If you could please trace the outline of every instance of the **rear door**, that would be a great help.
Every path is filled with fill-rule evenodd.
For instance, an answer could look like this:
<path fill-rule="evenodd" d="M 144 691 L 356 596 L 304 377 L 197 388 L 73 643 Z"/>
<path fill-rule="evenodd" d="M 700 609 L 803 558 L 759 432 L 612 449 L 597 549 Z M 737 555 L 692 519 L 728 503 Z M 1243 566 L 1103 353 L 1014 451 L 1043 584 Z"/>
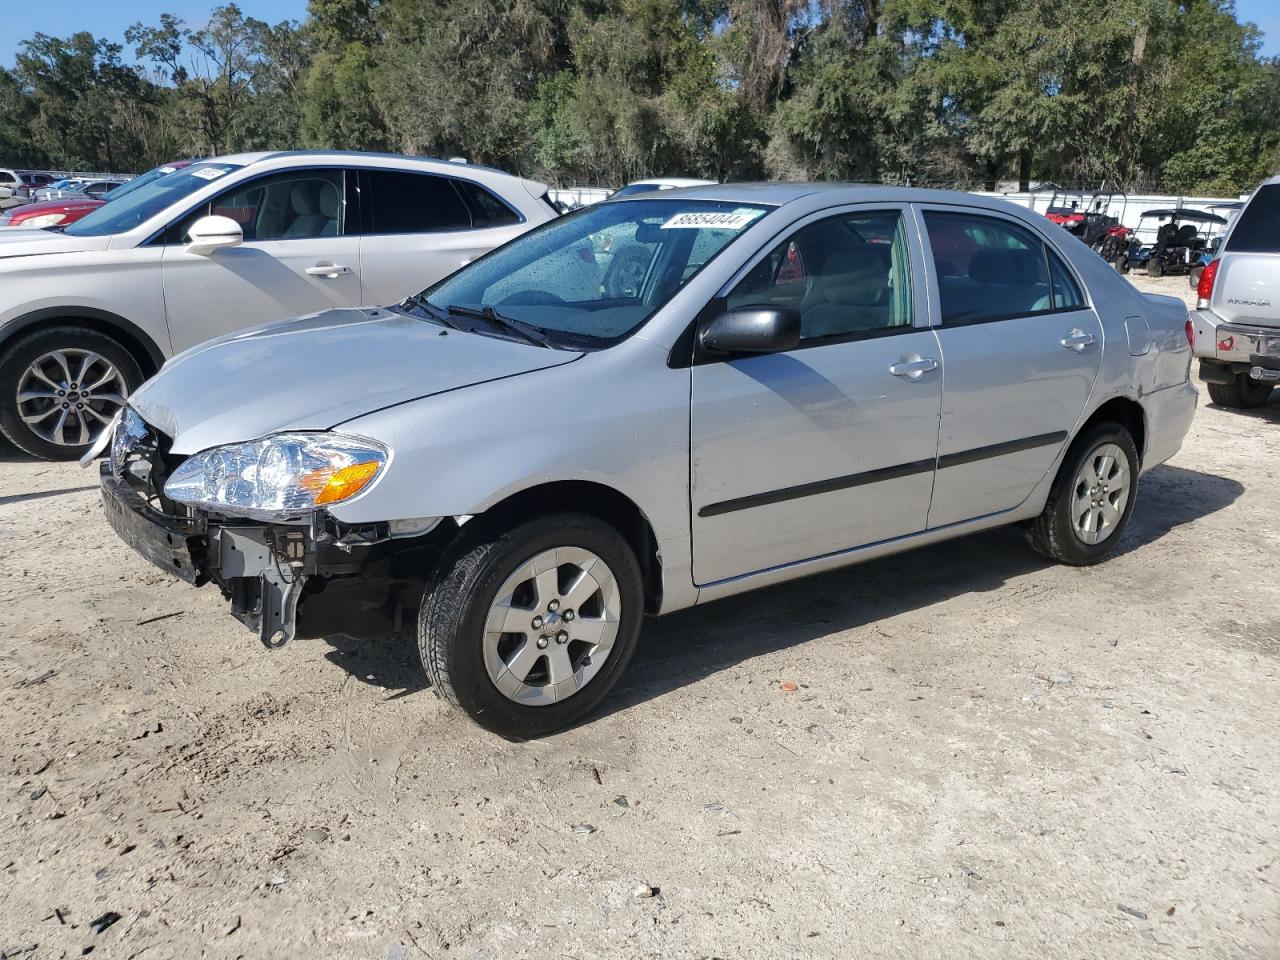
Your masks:
<path fill-rule="evenodd" d="M 381 305 L 396 303 L 443 278 L 474 259 L 527 230 L 522 216 L 495 194 L 474 181 L 424 172 L 369 168 L 358 173 L 363 235 L 360 239 L 360 263 L 366 303 Z"/>
<path fill-rule="evenodd" d="M 164 235 L 163 279 L 166 313 L 175 350 L 252 325 L 333 308 L 357 306 L 362 302 L 359 267 L 359 238 L 349 233 L 347 176 L 341 168 L 310 168 L 266 175 L 234 185 L 169 228 Z M 204 255 L 186 250 L 186 232 L 195 220 L 211 213 L 236 219 L 244 232 L 243 244 Z"/>
<path fill-rule="evenodd" d="M 929 515 L 930 529 L 1010 510 L 1024 500 L 1057 457 L 1088 400 L 1099 369 L 1103 343 L 1102 327 L 1073 272 L 1034 230 L 994 211 L 926 204 L 917 209 L 931 250 L 929 277 L 945 374 L 938 451 L 938 467 Z"/>
<path fill-rule="evenodd" d="M 1245 207 L 1227 238 L 1210 306 L 1213 312 L 1228 322 L 1280 327 L 1280 182 L 1262 185 Z"/>

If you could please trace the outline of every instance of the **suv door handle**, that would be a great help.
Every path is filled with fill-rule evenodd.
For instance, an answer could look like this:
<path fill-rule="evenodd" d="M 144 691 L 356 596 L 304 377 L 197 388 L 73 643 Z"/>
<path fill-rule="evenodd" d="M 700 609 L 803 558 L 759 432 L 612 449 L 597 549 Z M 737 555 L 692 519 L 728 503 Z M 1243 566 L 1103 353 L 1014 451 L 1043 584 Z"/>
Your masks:
<path fill-rule="evenodd" d="M 895 376 L 904 377 L 913 381 L 919 380 L 924 373 L 936 370 L 939 366 L 939 362 L 933 358 L 923 358 L 916 354 L 904 354 L 898 363 L 889 366 L 889 372 Z"/>
<path fill-rule="evenodd" d="M 309 276 L 317 276 L 329 279 L 335 279 L 340 276 L 351 273 L 351 269 L 347 266 L 321 262 L 305 269 L 305 273 Z"/>
<path fill-rule="evenodd" d="M 1075 350 L 1077 352 L 1083 351 L 1085 347 L 1094 343 L 1096 338 L 1090 333 L 1084 332 L 1078 328 L 1074 328 L 1069 332 L 1067 336 L 1060 340 L 1060 344 L 1063 348 Z"/>

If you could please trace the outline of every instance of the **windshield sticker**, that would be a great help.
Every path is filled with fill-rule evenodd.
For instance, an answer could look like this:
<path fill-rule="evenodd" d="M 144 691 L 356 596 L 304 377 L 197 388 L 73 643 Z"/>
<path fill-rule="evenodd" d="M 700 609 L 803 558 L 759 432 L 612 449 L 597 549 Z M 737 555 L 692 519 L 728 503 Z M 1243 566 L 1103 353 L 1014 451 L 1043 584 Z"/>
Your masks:
<path fill-rule="evenodd" d="M 661 229 L 705 229 L 740 230 L 761 215 L 764 211 L 754 210 L 746 212 L 723 213 L 715 212 L 689 212 L 677 214 L 661 225 Z"/>
<path fill-rule="evenodd" d="M 230 168 L 205 167 L 191 172 L 193 176 L 212 181 L 228 172 Z"/>

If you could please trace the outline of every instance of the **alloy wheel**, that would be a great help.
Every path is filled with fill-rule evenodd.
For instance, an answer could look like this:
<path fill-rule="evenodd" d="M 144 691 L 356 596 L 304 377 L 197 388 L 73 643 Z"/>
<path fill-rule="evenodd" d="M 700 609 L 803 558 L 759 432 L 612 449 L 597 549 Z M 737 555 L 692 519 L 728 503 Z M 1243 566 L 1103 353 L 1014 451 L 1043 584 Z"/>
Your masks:
<path fill-rule="evenodd" d="M 561 702 L 586 686 L 604 667 L 617 635 L 621 613 L 621 593 L 608 564 L 591 551 L 577 547 L 558 547 L 538 553 L 509 576 L 498 591 L 485 622 L 483 645 L 485 667 L 493 684 L 506 698 L 527 706 L 543 706 Z"/>
<path fill-rule="evenodd" d="M 1124 451 L 1115 443 L 1104 443 L 1095 448 L 1085 459 L 1077 474 L 1073 489 L 1072 517 L 1077 536 L 1086 544 L 1097 544 L 1109 538 L 1118 526 L 1123 516 L 1132 488 L 1129 465 Z"/>
<path fill-rule="evenodd" d="M 117 367 L 99 353 L 87 349 L 63 348 L 41 355 L 19 377 L 16 399 L 18 414 L 25 425 L 40 439 L 59 446 L 79 447 L 88 445 L 124 405 L 128 385 Z"/>

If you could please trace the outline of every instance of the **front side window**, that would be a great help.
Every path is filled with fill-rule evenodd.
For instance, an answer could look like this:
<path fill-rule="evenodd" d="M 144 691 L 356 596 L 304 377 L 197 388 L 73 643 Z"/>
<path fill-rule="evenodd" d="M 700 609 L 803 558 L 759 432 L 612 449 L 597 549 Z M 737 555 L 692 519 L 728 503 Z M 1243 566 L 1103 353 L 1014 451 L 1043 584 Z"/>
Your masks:
<path fill-rule="evenodd" d="M 427 319 L 458 324 L 478 332 L 501 332 L 499 325 L 469 315 L 488 309 L 540 331 L 552 345 L 591 349 L 605 347 L 628 336 L 673 296 L 695 274 L 767 212 L 767 207 L 718 201 L 652 200 L 599 203 L 559 218 L 503 246 L 408 301 L 401 308 L 419 313 Z"/>
<path fill-rule="evenodd" d="M 1010 222 L 982 215 L 925 211 L 925 220 L 939 285 L 943 326 L 950 326 L 985 322 L 1054 311 L 1054 294 L 1049 284 L 1047 251 L 1042 240 L 1031 231 Z M 1076 307 L 1084 300 L 1064 266 L 1058 264 L 1054 290 L 1060 289 L 1063 303 L 1058 309 L 1065 309 L 1072 298 Z"/>
<path fill-rule="evenodd" d="M 777 246 L 744 277 L 727 298 L 729 310 L 755 306 L 769 306 L 796 310 L 800 313 L 802 342 L 849 339 L 887 334 L 912 326 L 910 267 L 905 223 L 899 211 L 878 211 L 835 216 L 805 227 Z"/>
<path fill-rule="evenodd" d="M 189 230 L 196 221 L 207 215 L 224 216 L 236 221 L 242 229 L 245 242 L 257 242 L 341 236 L 345 229 L 344 171 L 333 169 L 308 169 L 262 177 L 233 188 L 200 205 L 166 233 L 165 243 L 186 243 Z"/>
<path fill-rule="evenodd" d="M 136 227 L 192 194 L 232 172 L 241 168 L 237 165 L 217 162 L 202 162 L 188 167 L 153 182 L 91 212 L 86 216 L 65 228 L 65 234 L 76 236 L 105 236 L 123 232 Z"/>

